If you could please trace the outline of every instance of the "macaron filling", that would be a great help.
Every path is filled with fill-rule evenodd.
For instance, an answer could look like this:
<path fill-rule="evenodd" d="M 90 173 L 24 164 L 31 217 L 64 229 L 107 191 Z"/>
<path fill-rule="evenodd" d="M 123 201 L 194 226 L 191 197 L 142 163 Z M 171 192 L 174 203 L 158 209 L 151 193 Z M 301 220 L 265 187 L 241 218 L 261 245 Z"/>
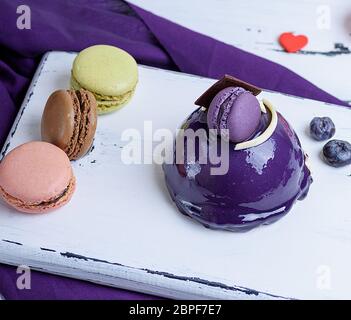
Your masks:
<path fill-rule="evenodd" d="M 74 132 L 68 145 L 66 149 L 64 150 L 70 159 L 74 160 L 78 159 L 81 155 L 83 148 L 84 143 L 86 143 L 88 134 L 91 126 L 90 121 L 89 115 L 91 112 L 92 105 L 89 102 L 89 96 L 87 90 L 78 90 L 74 91 L 72 90 L 67 90 L 67 92 L 71 97 L 73 105 L 75 111 L 74 122 Z M 92 139 L 89 143 L 88 149 L 90 149 L 92 143 Z"/>
<path fill-rule="evenodd" d="M 228 129 L 227 121 L 232 104 L 234 100 L 235 95 L 233 94 L 232 94 L 225 100 L 221 106 L 218 111 L 217 122 L 216 120 L 217 124 L 218 131 L 225 129 Z"/>
<path fill-rule="evenodd" d="M 122 94 L 117 96 L 107 95 L 100 94 L 96 92 L 90 90 L 90 91 L 94 96 L 96 100 L 97 104 L 98 112 L 101 114 L 105 112 L 108 112 L 114 109 L 121 107 L 129 101 L 132 97 L 134 93 L 136 86 L 136 84 L 132 89 Z M 75 78 L 72 73 L 71 78 L 71 85 L 72 89 L 77 90 L 85 89 Z"/>
<path fill-rule="evenodd" d="M 114 100 L 104 100 L 103 98 L 99 98 L 98 95 L 94 95 L 97 101 L 98 108 L 98 112 L 101 114 L 108 111 L 108 112 L 119 108 L 123 106 L 130 101 L 134 93 L 135 89 L 134 89 L 122 95 L 114 97 Z"/>
<path fill-rule="evenodd" d="M 63 202 L 67 200 L 73 192 L 75 188 L 75 177 L 73 176 L 70 181 L 68 186 L 58 195 L 47 200 L 30 203 L 25 202 L 7 193 L 0 185 L 0 189 L 2 196 L 11 206 L 28 210 L 38 211 L 38 212 L 58 206 Z"/>
<path fill-rule="evenodd" d="M 68 156 L 71 159 L 73 152 L 74 154 L 75 147 L 77 143 L 79 134 L 80 134 L 81 113 L 80 101 L 79 100 L 76 93 L 73 91 L 67 90 L 67 92 L 70 96 L 71 97 L 74 110 L 74 123 L 73 134 L 67 146 L 64 151 Z"/>
<path fill-rule="evenodd" d="M 90 126 L 88 114 L 90 113 L 91 104 L 87 102 L 89 102 L 89 98 L 87 92 L 85 91 L 80 90 L 75 92 L 79 102 L 80 111 L 81 117 L 80 116 L 79 131 L 78 137 L 76 143 L 76 144 L 70 157 L 70 158 L 75 159 L 77 158 L 79 154 L 82 149 L 83 144 L 85 143 L 86 139 L 89 129 Z"/>

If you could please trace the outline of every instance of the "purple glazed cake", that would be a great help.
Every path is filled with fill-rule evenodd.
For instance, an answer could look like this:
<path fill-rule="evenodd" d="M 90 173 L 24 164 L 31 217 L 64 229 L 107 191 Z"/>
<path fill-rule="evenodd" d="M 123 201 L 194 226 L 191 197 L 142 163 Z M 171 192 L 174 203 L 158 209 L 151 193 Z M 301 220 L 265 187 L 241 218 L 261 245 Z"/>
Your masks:
<path fill-rule="evenodd" d="M 295 132 L 282 115 L 276 112 L 268 101 L 260 104 L 255 96 L 259 93 L 259 89 L 232 77 L 226 76 L 209 89 L 196 103 L 201 106 L 188 117 L 181 127 L 186 131 L 191 128 L 196 133 L 199 129 L 209 134 L 206 141 L 197 139 L 193 136 L 188 136 L 184 139 L 176 139 L 176 144 L 181 143 L 184 156 L 182 164 L 174 154 L 173 163 L 165 163 L 163 167 L 167 187 L 172 198 L 180 212 L 196 220 L 208 228 L 236 231 L 245 231 L 263 224 L 270 224 L 285 215 L 292 207 L 296 200 L 301 200 L 307 195 L 312 179 L 310 171 L 306 165 L 306 156 Z M 228 164 L 225 174 L 213 174 L 211 170 L 215 166 L 220 167 L 222 163 L 213 164 L 209 161 L 204 164 L 202 158 L 205 150 L 207 158 L 211 157 L 210 152 L 213 147 L 219 155 L 223 146 L 220 142 L 224 139 L 228 141 Z M 211 139 L 217 139 L 215 147 L 211 146 Z M 192 152 L 188 147 L 190 141 L 194 147 Z M 226 134 L 222 134 L 218 129 L 227 129 Z M 216 135 L 210 134 L 215 129 Z"/>

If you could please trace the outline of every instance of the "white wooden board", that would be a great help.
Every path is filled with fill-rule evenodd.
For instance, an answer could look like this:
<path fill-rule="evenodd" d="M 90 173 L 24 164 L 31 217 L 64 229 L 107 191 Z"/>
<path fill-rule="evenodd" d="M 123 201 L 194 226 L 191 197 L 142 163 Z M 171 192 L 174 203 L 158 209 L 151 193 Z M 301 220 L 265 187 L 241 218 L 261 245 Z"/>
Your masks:
<path fill-rule="evenodd" d="M 349 82 L 351 70 L 351 2 L 347 0 L 250 0 L 241 1 L 223 0 L 179 0 L 175 1 L 153 0 L 146 1 L 140 0 L 129 0 L 129 2 L 186 27 L 275 62 L 282 64 L 318 86 L 328 92 L 343 100 L 351 102 L 351 92 Z M 278 36 L 284 32 L 293 32 L 297 34 L 306 34 L 309 38 L 309 43 L 301 52 L 294 54 L 289 54 L 283 51 L 278 42 Z"/>
<path fill-rule="evenodd" d="M 289 214 L 276 223 L 241 234 L 209 230 L 178 213 L 166 190 L 161 169 L 158 165 L 124 165 L 121 161 L 121 151 L 124 144 L 121 140 L 122 130 L 129 128 L 143 129 L 144 120 L 152 120 L 153 129 L 168 128 L 175 130 L 194 108 L 193 102 L 214 80 L 140 66 L 140 79 L 135 96 L 128 106 L 113 114 L 100 117 L 93 151 L 83 159 L 73 163 L 78 185 L 72 201 L 64 208 L 46 215 L 29 215 L 18 213 L 0 203 L 0 262 L 17 265 L 24 264 L 43 271 L 173 298 L 226 298 L 230 299 L 285 298 L 351 298 L 351 213 L 349 200 L 351 193 L 351 167 L 335 169 L 324 164 L 319 156 L 323 144 L 312 141 L 305 131 L 312 116 L 332 116 L 337 128 L 336 138 L 351 140 L 351 111 L 345 108 L 271 92 L 263 92 L 261 96 L 270 99 L 279 110 L 293 125 L 310 157 L 314 175 L 314 181 L 307 199 L 298 203 Z M 53 90 L 69 87 L 70 69 L 75 53 L 54 52 L 45 56 L 35 76 L 2 154 L 27 141 L 40 139 L 40 119 L 45 102 Z"/>

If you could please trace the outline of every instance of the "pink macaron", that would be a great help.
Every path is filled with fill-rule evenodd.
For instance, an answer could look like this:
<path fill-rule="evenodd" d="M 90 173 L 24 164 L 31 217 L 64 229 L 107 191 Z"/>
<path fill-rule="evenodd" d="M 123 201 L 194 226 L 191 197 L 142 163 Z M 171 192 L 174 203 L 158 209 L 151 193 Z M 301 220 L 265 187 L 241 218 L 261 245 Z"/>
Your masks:
<path fill-rule="evenodd" d="M 48 212 L 61 207 L 67 203 L 71 198 L 75 189 L 75 179 L 69 159 L 64 151 L 57 147 L 49 143 L 37 141 L 32 141 L 19 146 L 9 152 L 0 164 L 0 195 L 9 205 L 22 212 L 29 213 L 41 213 Z"/>

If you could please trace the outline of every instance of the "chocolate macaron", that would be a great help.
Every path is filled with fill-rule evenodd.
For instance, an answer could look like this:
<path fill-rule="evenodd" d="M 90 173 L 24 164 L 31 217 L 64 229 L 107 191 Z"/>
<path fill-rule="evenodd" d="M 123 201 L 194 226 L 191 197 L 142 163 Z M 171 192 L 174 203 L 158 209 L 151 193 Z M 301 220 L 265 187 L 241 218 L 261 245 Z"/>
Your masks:
<path fill-rule="evenodd" d="M 59 90 L 52 93 L 47 102 L 42 116 L 41 129 L 42 140 L 54 144 L 63 150 L 68 156 L 70 160 L 75 160 L 84 156 L 91 148 L 96 130 L 97 122 L 97 107 L 94 95 L 90 92 L 81 88 L 80 90 Z"/>

